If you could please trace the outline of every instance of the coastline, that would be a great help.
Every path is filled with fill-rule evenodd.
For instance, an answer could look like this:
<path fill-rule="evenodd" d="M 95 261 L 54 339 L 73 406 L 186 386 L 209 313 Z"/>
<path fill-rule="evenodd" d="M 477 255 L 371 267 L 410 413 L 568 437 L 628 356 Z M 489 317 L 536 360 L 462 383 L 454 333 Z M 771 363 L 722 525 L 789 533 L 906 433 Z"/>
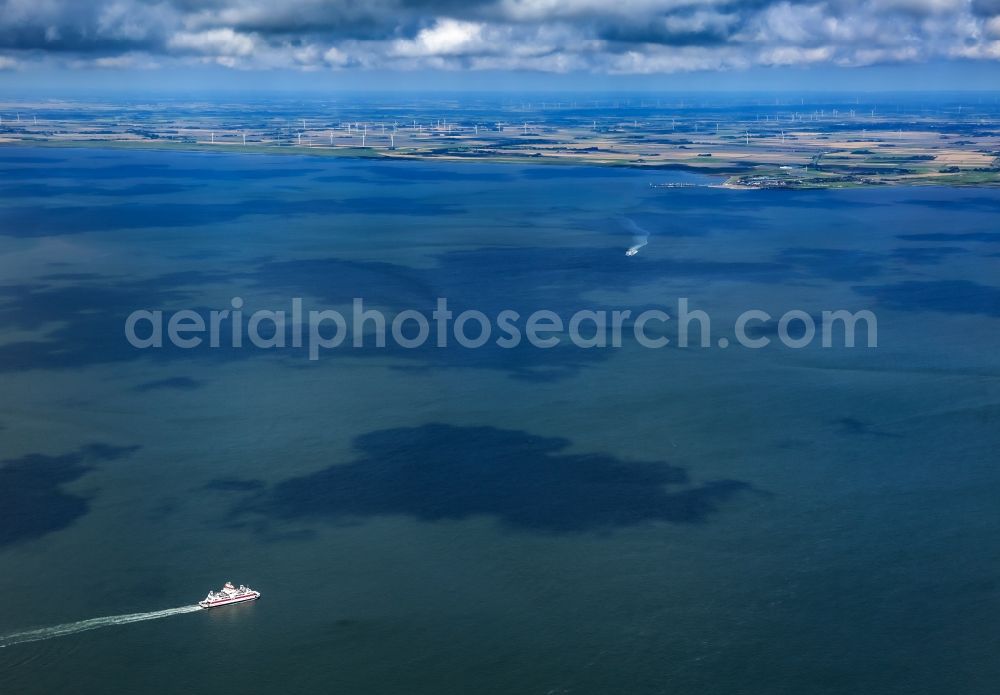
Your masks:
<path fill-rule="evenodd" d="M 487 151 L 473 147 L 435 148 L 405 147 L 400 148 L 308 145 L 269 143 L 195 142 L 161 139 L 127 138 L 24 138 L 0 137 L 0 147 L 127 149 L 140 150 L 253 155 L 257 154 L 431 162 L 478 162 L 566 166 L 594 166 L 652 171 L 683 171 L 719 177 L 723 181 L 709 186 L 737 190 L 814 190 L 887 186 L 995 187 L 1000 185 L 1000 156 L 991 162 L 994 166 L 946 171 L 934 168 L 937 157 L 922 153 L 901 157 L 881 169 L 866 159 L 839 161 L 834 165 L 803 166 L 801 154 L 785 165 L 772 161 L 782 153 L 758 146 L 755 160 L 720 156 L 690 158 L 676 157 L 658 159 L 601 156 L 603 152 L 562 150 L 525 152 L 497 150 Z M 846 159 L 841 151 L 822 153 L 828 159 Z"/>

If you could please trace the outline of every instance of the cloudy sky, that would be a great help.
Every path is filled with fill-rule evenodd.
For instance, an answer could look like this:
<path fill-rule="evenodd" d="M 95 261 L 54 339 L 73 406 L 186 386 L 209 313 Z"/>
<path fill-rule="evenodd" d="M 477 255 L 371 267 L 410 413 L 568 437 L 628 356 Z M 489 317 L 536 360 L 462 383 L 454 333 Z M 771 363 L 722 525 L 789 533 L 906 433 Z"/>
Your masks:
<path fill-rule="evenodd" d="M 988 88 L 1000 83 L 1000 0 L 504 0 L 0 0 L 0 69 L 9 82 L 59 74 L 63 80 L 173 79 L 178 75 L 203 76 L 210 82 L 226 81 L 227 74 L 240 85 L 266 75 L 295 75 L 293 83 L 325 76 L 394 76 L 460 75 L 467 84 L 482 84 L 482 75 L 542 75 L 557 82 L 562 77 L 586 86 L 579 76 L 592 76 L 601 84 L 613 83 L 617 76 L 631 84 L 641 77 L 678 76 L 683 86 L 716 74 L 727 87 L 737 86 L 741 77 L 796 74 L 799 87 L 851 74 L 900 75 L 900 86 L 920 85 L 924 75 L 943 83 L 928 86 Z"/>

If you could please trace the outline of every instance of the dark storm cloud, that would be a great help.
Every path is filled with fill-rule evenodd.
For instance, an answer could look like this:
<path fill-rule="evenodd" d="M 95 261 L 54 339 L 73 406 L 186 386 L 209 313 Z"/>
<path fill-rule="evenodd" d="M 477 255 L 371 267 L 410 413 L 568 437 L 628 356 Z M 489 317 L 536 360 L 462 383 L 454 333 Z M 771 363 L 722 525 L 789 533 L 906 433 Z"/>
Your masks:
<path fill-rule="evenodd" d="M 1000 0 L 973 0 L 971 4 L 973 13 L 980 16 L 990 17 L 1000 15 Z"/>
<path fill-rule="evenodd" d="M 262 0 L 44 0 L 0 0 L 0 68 L 42 61 L 74 66 L 125 67 L 160 66 L 175 63 L 213 63 L 235 68 L 516 69 L 648 73 L 821 63 L 850 66 L 886 62 L 915 62 L 934 59 L 1000 59 L 1000 0 L 884 0 L 875 4 L 858 0 L 751 0 L 621 0 L 611 3 L 594 0 L 489 0 L 471 3 L 458 0 L 288 0 L 279 3 Z"/>
<path fill-rule="evenodd" d="M 398 4 L 389 0 L 376 0 L 375 2 L 346 5 L 333 4 L 298 6 L 291 3 L 286 3 L 267 10 L 234 14 L 231 28 L 244 32 L 249 32 L 280 39 L 323 35 L 334 38 L 348 38 L 369 40 L 389 38 L 403 33 L 403 26 L 414 26 L 413 17 L 404 16 Z"/>
<path fill-rule="evenodd" d="M 56 0 L 52 2 L 28 2 L 24 0 L 4 0 L 0 5 L 0 46 L 7 49 L 59 52 L 74 51 L 103 53 L 153 47 L 160 43 L 160 28 L 151 21 L 160 11 L 150 11 L 146 2 L 117 3 L 104 1 L 94 2 L 70 2 L 66 0 Z"/>
<path fill-rule="evenodd" d="M 693 23 L 686 27 L 674 25 L 662 18 L 651 20 L 644 20 L 637 22 L 626 22 L 599 27 L 595 34 L 606 41 L 633 44 L 661 44 L 671 46 L 717 46 L 723 44 L 732 37 L 736 24 L 721 23 L 710 25 L 700 25 Z"/>

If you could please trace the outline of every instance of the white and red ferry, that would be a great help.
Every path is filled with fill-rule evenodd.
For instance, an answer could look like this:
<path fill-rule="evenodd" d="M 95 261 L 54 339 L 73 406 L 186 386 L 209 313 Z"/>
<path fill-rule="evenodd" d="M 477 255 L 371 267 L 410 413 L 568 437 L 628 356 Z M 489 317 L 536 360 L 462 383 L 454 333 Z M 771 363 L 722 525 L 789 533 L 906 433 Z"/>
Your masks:
<path fill-rule="evenodd" d="M 226 582 L 222 589 L 217 592 L 210 591 L 204 600 L 200 601 L 198 605 L 205 609 L 242 602 L 256 600 L 261 596 L 260 592 L 243 585 L 236 587 L 230 582 Z"/>

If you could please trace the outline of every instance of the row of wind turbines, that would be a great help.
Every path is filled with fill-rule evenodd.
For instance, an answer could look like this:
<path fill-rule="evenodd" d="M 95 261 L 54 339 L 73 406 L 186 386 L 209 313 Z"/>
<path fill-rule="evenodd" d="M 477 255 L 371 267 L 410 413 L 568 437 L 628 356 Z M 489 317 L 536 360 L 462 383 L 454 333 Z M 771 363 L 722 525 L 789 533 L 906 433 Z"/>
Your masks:
<path fill-rule="evenodd" d="M 491 124 L 478 122 L 470 125 L 462 125 L 442 119 L 437 120 L 430 125 L 414 120 L 408 125 L 401 124 L 397 121 L 373 124 L 357 121 L 342 121 L 339 125 L 310 129 L 306 119 L 301 119 L 301 128 L 294 133 L 294 145 L 310 147 L 318 144 L 332 146 L 337 146 L 336 139 L 346 137 L 355 139 L 349 146 L 356 146 L 359 139 L 361 147 L 380 146 L 372 143 L 372 137 L 378 138 L 374 141 L 384 146 L 386 138 L 390 149 L 395 149 L 397 137 L 407 136 L 411 138 L 432 137 L 444 135 L 457 137 L 465 135 L 477 136 L 492 132 L 503 133 L 510 124 L 504 121 L 497 121 Z M 247 132 L 226 130 L 217 141 L 217 131 L 208 131 L 208 144 L 232 143 L 235 136 L 244 146 L 248 144 Z M 525 136 L 537 129 L 536 125 L 525 121 L 519 128 Z M 336 136 L 339 131 L 345 135 Z M 371 124 L 372 131 L 368 132 Z"/>
<path fill-rule="evenodd" d="M 475 124 L 468 126 L 460 126 L 441 119 L 432 125 L 427 125 L 414 121 L 408 126 L 401 126 L 397 120 L 389 124 L 383 122 L 374 126 L 371 134 L 367 122 L 342 122 L 339 126 L 320 129 L 326 137 L 309 130 L 306 120 L 302 118 L 302 128 L 295 133 L 295 145 L 309 147 L 318 145 L 337 146 L 336 132 L 341 131 L 346 134 L 340 137 L 356 138 L 352 144 L 343 145 L 348 147 L 359 146 L 363 148 L 385 146 L 387 138 L 389 150 L 395 150 L 397 137 L 405 135 L 411 138 L 429 137 L 442 134 L 459 137 L 464 135 L 477 137 L 490 132 L 504 133 L 511 124 L 499 120 L 490 126 Z M 751 145 L 751 139 L 785 144 L 789 136 L 784 128 L 767 133 L 752 133 L 749 127 L 741 128 L 737 127 L 736 131 L 747 146 Z M 524 121 L 520 126 L 514 126 L 525 136 L 537 131 L 539 126 Z M 217 141 L 215 131 L 210 131 L 209 144 L 233 143 L 231 136 L 224 141 Z M 248 144 L 246 131 L 239 131 L 238 136 L 243 146 Z M 722 125 L 718 122 L 714 122 L 714 135 L 722 136 Z M 694 121 L 694 133 L 702 132 L 703 122 Z M 642 130 L 638 121 L 633 121 L 632 125 L 635 130 Z M 599 129 L 595 119 L 590 128 L 595 132 Z M 671 122 L 671 130 L 676 131 L 676 117 Z M 903 132 L 901 128 L 896 134 L 897 139 L 901 138 Z M 703 131 L 711 133 L 711 124 Z M 725 128 L 732 133 L 732 126 Z M 372 143 L 372 136 L 378 138 Z M 765 122 L 771 122 L 765 117 Z"/>
<path fill-rule="evenodd" d="M 410 123 L 408 135 L 415 137 L 440 135 L 455 136 L 468 135 L 479 136 L 481 128 L 479 122 L 467 127 L 443 119 L 438 119 L 432 124 L 426 125 L 415 120 Z M 339 127 L 349 137 L 360 138 L 360 148 L 369 147 L 369 126 L 368 122 L 349 121 L 340 123 Z M 392 121 L 388 131 L 386 122 L 379 122 L 378 127 L 381 138 L 388 138 L 388 149 L 395 150 L 400 128 L 399 121 Z M 749 128 L 743 128 L 742 138 L 748 147 L 752 139 L 786 142 L 786 131 L 782 129 L 772 135 L 752 134 Z M 314 138 L 310 135 L 307 120 L 302 118 L 302 128 L 296 134 L 296 146 L 315 146 Z M 821 110 L 805 118 L 795 111 L 787 116 L 791 123 L 816 120 L 825 116 L 825 111 Z M 499 120 L 489 125 L 483 124 L 482 129 L 483 133 L 491 132 L 504 133 L 509 123 Z M 526 137 L 541 126 L 525 121 L 520 126 L 516 126 Z M 336 146 L 335 131 L 339 128 L 328 128 L 326 140 L 328 146 Z M 216 131 L 209 131 L 209 144 L 232 143 L 232 138 L 216 141 Z M 243 146 L 249 145 L 246 131 L 238 131 L 238 137 Z M 634 130 L 641 130 L 639 121 L 634 119 L 631 124 Z M 671 130 L 676 131 L 677 117 L 671 117 Z M 695 120 L 694 131 L 699 132 L 703 123 Z M 719 136 L 721 132 L 720 123 L 715 122 L 715 135 Z M 22 123 L 20 112 L 15 114 L 14 123 Z M 596 120 L 592 120 L 591 130 L 598 131 L 598 125 Z M 764 123 L 772 123 L 771 115 L 765 114 Z M 38 125 L 37 115 L 32 115 L 32 125 Z M 853 109 L 848 112 L 850 118 L 856 117 Z M 779 122 L 779 115 L 775 114 L 773 119 L 775 123 Z M 900 140 L 903 131 L 899 130 L 896 136 Z M 876 110 L 872 108 L 870 116 L 875 117 Z M 838 110 L 832 110 L 832 116 L 838 116 Z M 0 114 L 0 127 L 4 123 L 2 114 Z M 756 121 L 761 121 L 758 113 Z M 225 131 L 229 136 L 232 131 Z"/>
<path fill-rule="evenodd" d="M 17 124 L 22 123 L 21 119 L 21 115 L 19 112 L 15 112 L 15 118 L 13 122 Z M 32 116 L 33 121 L 33 125 L 37 126 L 38 122 L 37 115 Z M 2 114 L 0 114 L 0 125 L 1 127 L 4 123 Z"/>

